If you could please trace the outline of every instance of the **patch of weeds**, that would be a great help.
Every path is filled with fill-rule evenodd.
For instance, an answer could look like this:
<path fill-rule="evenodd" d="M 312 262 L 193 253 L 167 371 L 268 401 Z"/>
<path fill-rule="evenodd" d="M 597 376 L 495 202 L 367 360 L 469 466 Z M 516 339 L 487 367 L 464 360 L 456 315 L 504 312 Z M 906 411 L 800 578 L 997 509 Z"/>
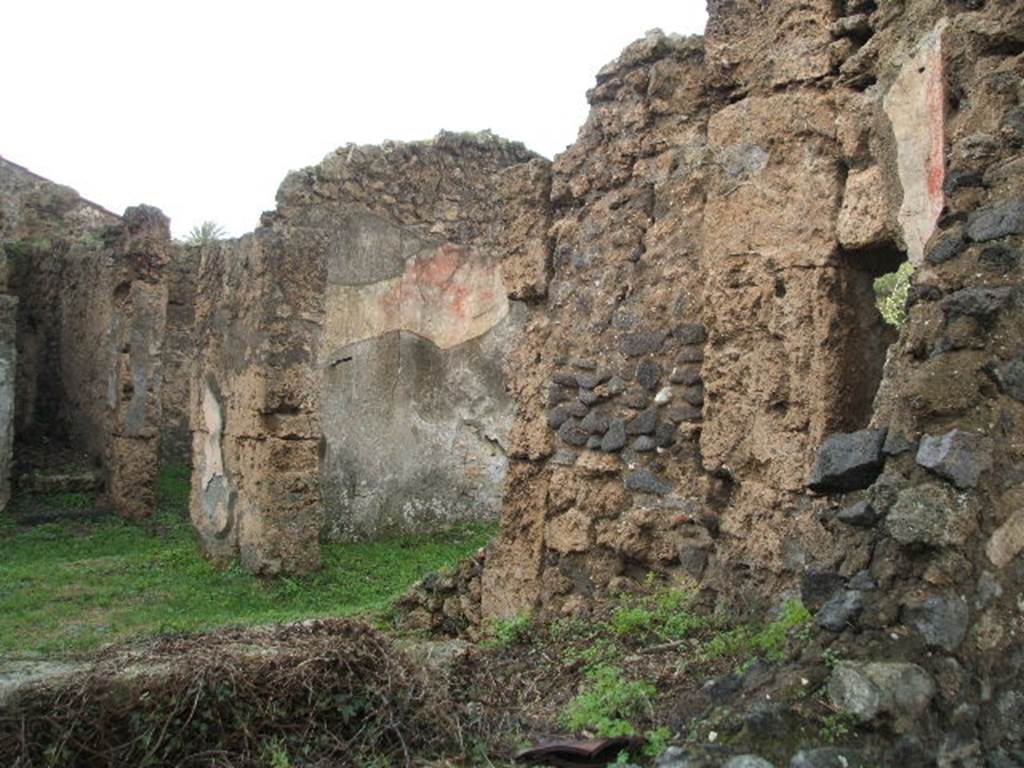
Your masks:
<path fill-rule="evenodd" d="M 589 731 L 601 737 L 615 737 L 635 735 L 637 731 L 631 720 L 642 713 L 656 694 L 654 686 L 647 682 L 627 679 L 621 668 L 607 664 L 599 664 L 587 670 L 585 687 L 566 707 L 563 718 L 564 724 L 573 731 Z"/>
<path fill-rule="evenodd" d="M 521 644 L 528 638 L 532 625 L 532 617 L 527 613 L 521 613 L 512 617 L 506 618 L 496 618 L 490 621 L 488 628 L 488 637 L 483 641 L 482 646 L 490 648 L 505 648 Z"/>
<path fill-rule="evenodd" d="M 785 605 L 779 618 L 765 625 L 745 624 L 720 632 L 704 643 L 701 654 L 703 659 L 708 660 L 725 657 L 734 658 L 743 658 L 749 663 L 753 661 L 753 657 L 760 656 L 770 661 L 780 661 L 784 659 L 788 640 L 792 633 L 802 640 L 807 640 L 810 630 L 811 614 L 800 600 L 790 600 Z"/>
<path fill-rule="evenodd" d="M 36 496 L 36 502 L 46 507 L 58 510 L 73 510 L 88 509 L 94 506 L 95 499 L 92 494 L 81 492 L 63 492 Z"/>
<path fill-rule="evenodd" d="M 556 619 L 549 624 L 547 628 L 549 637 L 556 642 L 566 642 L 579 639 L 583 639 L 592 636 L 595 632 L 593 625 L 586 620 L 578 616 L 570 616 Z"/>
<path fill-rule="evenodd" d="M 855 725 L 855 720 L 853 716 L 848 713 L 833 713 L 823 718 L 820 734 L 822 740 L 829 744 L 833 744 L 849 735 L 852 731 Z"/>
<path fill-rule="evenodd" d="M 644 735 L 645 742 L 643 751 L 645 755 L 651 758 L 655 758 L 665 752 L 669 745 L 669 740 L 671 737 L 671 731 L 666 727 L 660 727 L 655 729 L 646 731 Z"/>
<path fill-rule="evenodd" d="M 609 628 L 615 635 L 635 637 L 653 636 L 668 641 L 680 640 L 696 630 L 707 626 L 708 620 L 693 611 L 695 596 L 689 591 L 674 588 L 662 590 L 641 598 L 636 602 L 624 603 L 617 608 L 609 622 Z"/>
<path fill-rule="evenodd" d="M 563 654 L 563 661 L 570 665 L 580 664 L 587 669 L 608 663 L 619 655 L 618 646 L 611 640 L 605 637 L 596 637 L 589 643 L 581 648 L 567 648 Z"/>

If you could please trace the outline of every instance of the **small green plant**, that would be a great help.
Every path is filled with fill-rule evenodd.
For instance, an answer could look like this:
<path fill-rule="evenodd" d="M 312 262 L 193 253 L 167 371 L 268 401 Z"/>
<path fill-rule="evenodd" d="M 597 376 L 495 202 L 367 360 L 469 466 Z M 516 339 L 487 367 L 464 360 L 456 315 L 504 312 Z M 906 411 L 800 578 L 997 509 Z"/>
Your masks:
<path fill-rule="evenodd" d="M 496 618 L 491 621 L 488 628 L 489 637 L 483 642 L 484 647 L 495 648 L 505 648 L 523 643 L 528 637 L 532 626 L 532 617 L 527 613 L 522 613 L 506 618 Z"/>
<path fill-rule="evenodd" d="M 711 638 L 702 646 L 701 657 L 706 660 L 725 657 L 739 658 L 744 656 L 747 666 L 753 661 L 752 656 L 759 655 L 770 661 L 779 661 L 784 658 L 788 639 L 792 634 L 805 640 L 809 632 L 812 616 L 800 600 L 790 600 L 784 605 L 779 618 L 765 625 L 749 624 L 741 625 L 722 631 Z"/>
<path fill-rule="evenodd" d="M 615 737 L 636 735 L 636 729 L 631 720 L 642 712 L 656 694 L 654 686 L 646 682 L 627 679 L 621 668 L 607 664 L 598 664 L 586 672 L 586 686 L 567 706 L 563 718 L 565 725 L 573 731 L 590 731 L 601 737 Z"/>
<path fill-rule="evenodd" d="M 266 768 L 293 768 L 293 764 L 290 758 L 288 751 L 280 739 L 275 738 L 267 740 L 264 744 L 263 750 Z"/>
<path fill-rule="evenodd" d="M 830 669 L 835 667 L 839 662 L 841 660 L 838 652 L 831 648 L 827 648 L 822 653 L 822 658 L 825 663 Z"/>
<path fill-rule="evenodd" d="M 682 639 L 695 630 L 707 626 L 707 619 L 696 614 L 692 609 L 695 597 L 690 591 L 671 588 L 662 590 L 633 602 L 624 602 L 613 614 L 609 623 L 609 629 L 615 634 L 621 636 L 640 637 L 651 635 L 669 641 Z"/>
<path fill-rule="evenodd" d="M 666 727 L 663 726 L 655 729 L 646 731 L 644 735 L 645 742 L 644 747 L 644 754 L 651 758 L 655 758 L 664 753 L 669 745 L 668 743 L 671 736 L 671 731 Z"/>
<path fill-rule="evenodd" d="M 906 319 L 906 303 L 909 293 L 910 281 L 914 266 L 907 260 L 894 272 L 883 275 L 874 281 L 874 289 L 876 297 L 876 304 L 884 320 L 889 324 L 895 326 L 902 326 Z"/>
<path fill-rule="evenodd" d="M 189 245 L 204 245 L 226 238 L 226 232 L 222 226 L 212 221 L 205 221 L 201 224 L 193 227 L 188 234 L 185 241 Z"/>
<path fill-rule="evenodd" d="M 855 723 L 853 716 L 847 713 L 834 713 L 823 718 L 821 730 L 821 736 L 822 740 L 829 744 L 833 744 L 851 733 Z"/>
<path fill-rule="evenodd" d="M 563 661 L 568 665 L 581 664 L 586 669 L 610 662 L 618 655 L 619 649 L 613 641 L 604 637 L 597 637 L 582 648 L 567 648 L 563 654 Z"/>

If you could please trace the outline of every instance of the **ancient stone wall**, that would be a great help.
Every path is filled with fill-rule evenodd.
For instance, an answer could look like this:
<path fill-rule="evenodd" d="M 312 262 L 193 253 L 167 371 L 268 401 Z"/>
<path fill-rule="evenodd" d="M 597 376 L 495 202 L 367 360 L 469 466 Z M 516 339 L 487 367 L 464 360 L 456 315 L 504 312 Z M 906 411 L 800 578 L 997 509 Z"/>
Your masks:
<path fill-rule="evenodd" d="M 195 291 L 200 258 L 199 247 L 172 244 L 165 273 L 168 295 L 165 332 L 162 351 L 163 381 L 161 393 L 161 426 L 160 450 L 163 460 L 176 463 L 189 463 L 191 459 L 191 438 L 189 430 L 189 408 L 192 371 L 199 345 L 194 332 L 195 310 Z"/>
<path fill-rule="evenodd" d="M 203 341 L 192 396 L 194 445 L 193 518 L 212 554 L 239 555 L 256 571 L 303 570 L 316 566 L 321 536 L 348 540 L 496 516 L 500 503 L 513 405 L 505 390 L 504 354 L 545 288 L 548 178 L 546 164 L 517 145 L 492 137 L 443 134 L 431 142 L 342 148 L 314 168 L 290 175 L 279 190 L 278 207 L 251 236 L 203 249 L 197 296 L 197 336 Z"/>
<path fill-rule="evenodd" d="M 157 210 L 143 206 L 128 209 L 122 219 L 79 197 L 74 191 L 41 178 L 12 163 L 0 159 L 0 199 L 3 213 L 0 234 L 9 263 L 10 291 L 18 297 L 16 343 L 18 361 L 15 390 L 15 436 L 23 454 L 44 457 L 67 449 L 89 453 L 104 469 L 107 500 L 120 512 L 137 518 L 150 512 L 155 474 L 161 376 L 160 362 L 166 299 L 162 273 L 170 242 L 167 219 Z"/>

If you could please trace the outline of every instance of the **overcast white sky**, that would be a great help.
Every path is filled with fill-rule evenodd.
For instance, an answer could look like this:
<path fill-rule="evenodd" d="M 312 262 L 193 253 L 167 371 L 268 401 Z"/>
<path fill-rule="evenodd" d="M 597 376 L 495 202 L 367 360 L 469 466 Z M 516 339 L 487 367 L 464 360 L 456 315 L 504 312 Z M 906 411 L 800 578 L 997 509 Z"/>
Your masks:
<path fill-rule="evenodd" d="M 502 3 L 435 0 L 431 2 L 278 0 L 271 2 L 112 0 L 7 0 L 0 14 L 2 93 L 0 100 L 0 154 L 117 212 L 141 201 L 162 207 L 178 236 L 207 218 L 219 222 L 234 236 L 255 228 L 261 211 L 273 208 L 277 186 L 289 169 L 312 165 L 340 144 L 429 138 L 441 130 L 492 130 L 550 157 L 572 142 L 586 114 L 585 94 L 599 68 L 651 27 L 687 34 L 701 34 L 706 18 L 703 0 L 527 0 Z"/>

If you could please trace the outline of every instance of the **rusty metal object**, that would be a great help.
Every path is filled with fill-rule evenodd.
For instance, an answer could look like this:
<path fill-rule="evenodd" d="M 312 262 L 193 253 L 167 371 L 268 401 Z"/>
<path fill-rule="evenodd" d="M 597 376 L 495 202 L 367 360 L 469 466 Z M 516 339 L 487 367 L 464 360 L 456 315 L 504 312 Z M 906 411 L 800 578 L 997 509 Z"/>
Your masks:
<path fill-rule="evenodd" d="M 602 768 L 615 761 L 621 751 L 630 747 L 631 739 L 624 737 L 613 738 L 578 740 L 562 740 L 545 742 L 522 751 L 516 755 L 516 762 L 538 765 L 583 767 L 590 768 Z"/>

